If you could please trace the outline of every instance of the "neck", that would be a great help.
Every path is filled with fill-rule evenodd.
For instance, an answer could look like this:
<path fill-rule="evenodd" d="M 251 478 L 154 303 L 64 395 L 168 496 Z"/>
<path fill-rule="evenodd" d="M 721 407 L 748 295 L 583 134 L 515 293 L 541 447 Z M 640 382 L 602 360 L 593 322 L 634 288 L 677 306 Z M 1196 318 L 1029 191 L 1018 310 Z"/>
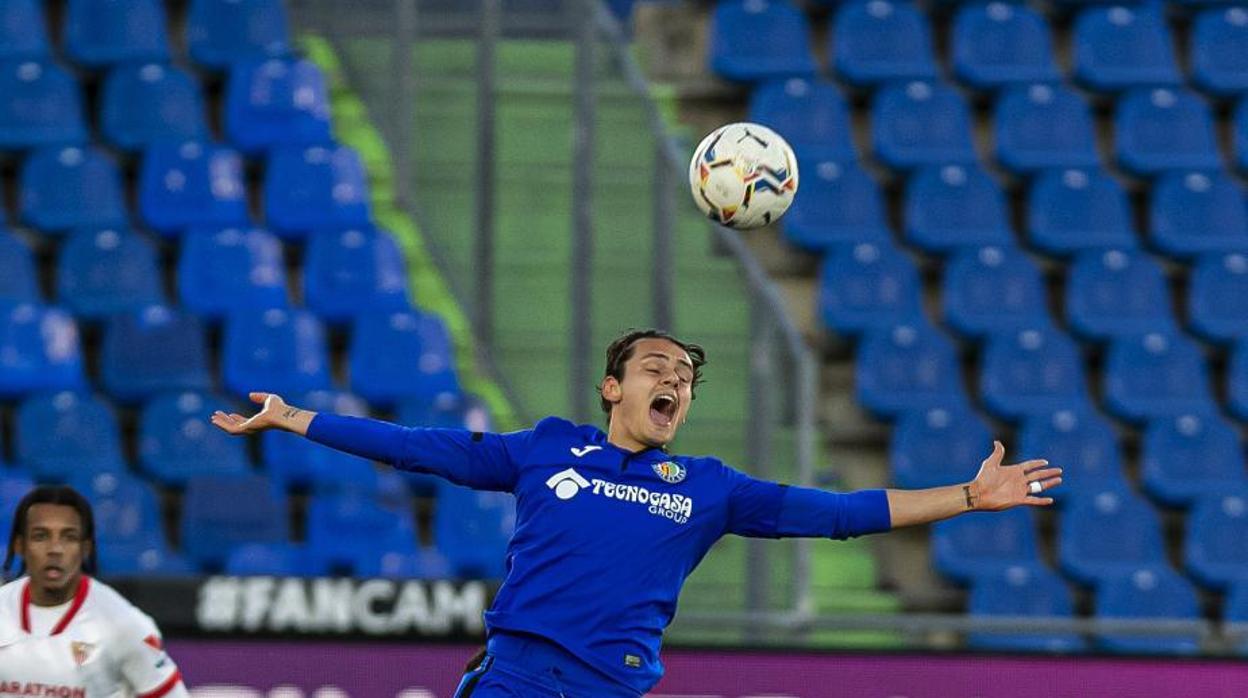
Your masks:
<path fill-rule="evenodd" d="M 649 444 L 640 441 L 616 422 L 616 420 L 611 420 L 608 427 L 607 441 L 613 445 L 622 449 L 635 453 L 651 448 Z"/>
<path fill-rule="evenodd" d="M 73 577 L 63 588 L 51 588 L 31 585 L 31 603 L 36 606 L 46 607 L 59 606 L 71 600 L 77 591 L 81 579 L 80 575 Z"/>

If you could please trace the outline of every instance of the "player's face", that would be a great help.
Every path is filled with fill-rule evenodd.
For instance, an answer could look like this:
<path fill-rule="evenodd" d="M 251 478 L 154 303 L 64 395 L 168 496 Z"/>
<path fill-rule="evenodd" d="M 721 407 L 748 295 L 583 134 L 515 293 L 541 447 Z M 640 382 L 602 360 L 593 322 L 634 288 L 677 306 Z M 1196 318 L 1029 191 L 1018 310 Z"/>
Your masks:
<path fill-rule="evenodd" d="M 620 419 L 624 434 L 639 444 L 650 447 L 664 446 L 674 440 L 677 429 L 684 421 L 692 399 L 693 364 L 688 354 L 678 345 L 667 339 L 647 338 L 638 341 L 634 346 L 632 355 L 625 364 L 622 381 L 604 380 L 604 395 L 615 404 L 611 421 Z"/>
<path fill-rule="evenodd" d="M 31 506 L 27 512 L 25 536 L 18 541 L 18 552 L 22 555 L 32 582 L 32 592 L 37 590 L 53 597 L 77 584 L 90 543 L 84 540 L 82 520 L 76 509 L 66 505 L 39 503 Z"/>

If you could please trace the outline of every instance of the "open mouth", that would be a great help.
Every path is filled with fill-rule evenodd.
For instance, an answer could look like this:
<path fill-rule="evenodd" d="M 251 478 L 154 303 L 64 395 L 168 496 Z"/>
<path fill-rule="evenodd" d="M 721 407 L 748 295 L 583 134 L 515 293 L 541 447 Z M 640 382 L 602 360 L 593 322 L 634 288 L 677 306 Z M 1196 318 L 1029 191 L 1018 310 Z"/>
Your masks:
<path fill-rule="evenodd" d="M 667 427 L 671 426 L 674 420 L 678 406 L 678 404 L 674 396 L 664 394 L 655 397 L 652 401 L 650 407 L 650 418 L 655 424 L 663 427 Z"/>
<path fill-rule="evenodd" d="M 55 566 L 49 566 L 44 568 L 45 575 L 48 579 L 54 581 L 59 580 L 64 576 L 64 572 L 62 568 Z"/>

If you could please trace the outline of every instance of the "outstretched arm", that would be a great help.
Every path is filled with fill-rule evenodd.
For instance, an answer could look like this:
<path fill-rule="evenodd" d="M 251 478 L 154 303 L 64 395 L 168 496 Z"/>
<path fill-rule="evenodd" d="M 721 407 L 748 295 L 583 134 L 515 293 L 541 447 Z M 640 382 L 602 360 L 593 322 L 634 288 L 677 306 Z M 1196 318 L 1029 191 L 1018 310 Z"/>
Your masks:
<path fill-rule="evenodd" d="M 217 410 L 210 419 L 213 424 L 234 435 L 240 435 L 257 433 L 270 429 L 282 429 L 305 437 L 312 420 L 318 413 L 287 405 L 279 395 L 269 393 L 253 392 L 248 395 L 253 402 L 263 405 L 260 411 L 249 418 L 236 413 L 227 414 Z"/>

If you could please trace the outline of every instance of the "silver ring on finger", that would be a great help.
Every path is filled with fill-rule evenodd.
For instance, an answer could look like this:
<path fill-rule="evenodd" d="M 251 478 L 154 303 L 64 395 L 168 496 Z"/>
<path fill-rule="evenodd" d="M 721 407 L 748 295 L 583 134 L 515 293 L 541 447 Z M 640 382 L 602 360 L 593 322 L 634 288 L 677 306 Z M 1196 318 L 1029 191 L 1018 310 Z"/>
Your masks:
<path fill-rule="evenodd" d="M 1040 494 L 1043 490 L 1043 484 L 1039 481 L 1030 481 L 1028 488 L 1030 494 L 1035 495 Z"/>

